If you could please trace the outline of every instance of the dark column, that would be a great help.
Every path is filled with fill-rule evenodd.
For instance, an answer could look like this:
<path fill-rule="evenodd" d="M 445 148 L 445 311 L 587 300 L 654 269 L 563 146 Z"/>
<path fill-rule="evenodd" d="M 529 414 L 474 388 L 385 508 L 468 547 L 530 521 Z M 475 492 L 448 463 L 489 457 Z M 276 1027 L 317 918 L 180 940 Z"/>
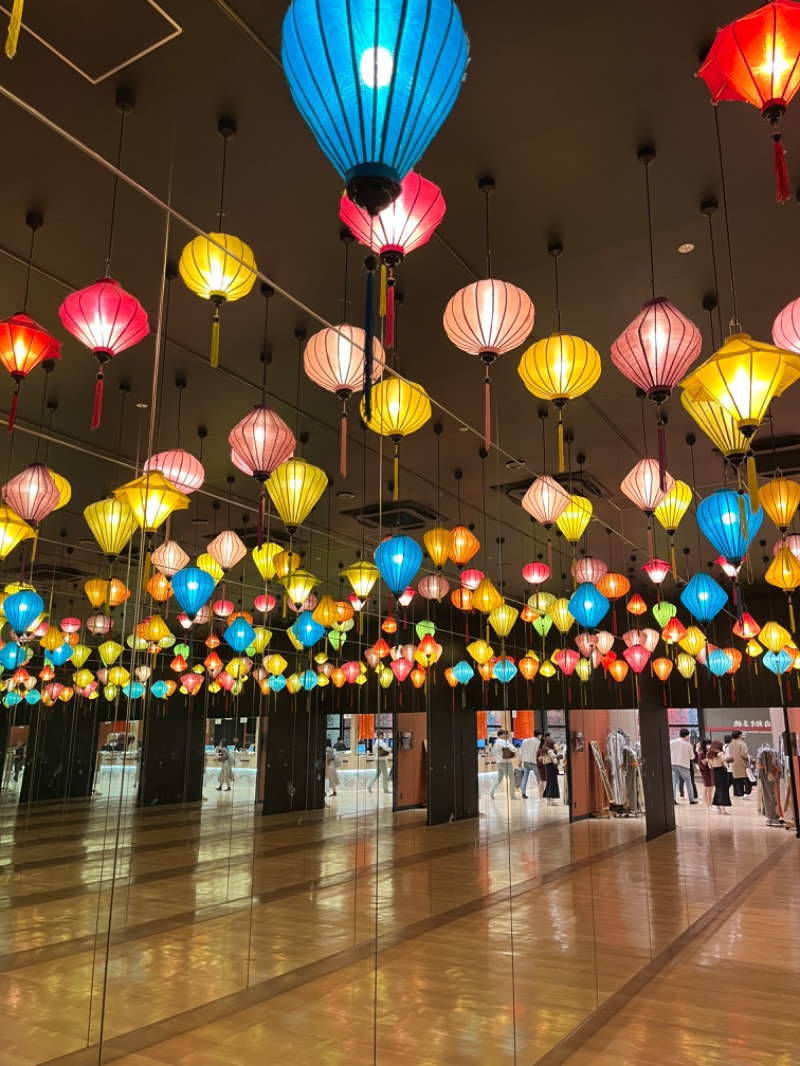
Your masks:
<path fill-rule="evenodd" d="M 151 704 L 144 717 L 141 750 L 140 779 L 137 800 L 138 806 L 149 806 L 200 802 L 202 796 L 204 760 L 205 720 L 199 705 L 195 710 L 191 701 L 186 700 L 183 707 L 180 701 L 170 701 L 168 708 L 161 704 Z"/>
<path fill-rule="evenodd" d="M 317 694 L 313 691 L 304 699 L 298 695 L 291 704 L 285 700 L 274 702 L 263 721 L 265 761 L 263 788 L 263 814 L 275 814 L 296 811 L 320 809 L 324 807 L 324 790 L 326 714 L 320 707 Z"/>
<path fill-rule="evenodd" d="M 85 798 L 90 795 L 95 764 L 97 725 L 96 709 L 87 701 L 81 700 L 70 704 L 47 708 L 32 716 L 27 751 L 27 761 L 20 788 L 20 803 L 72 798 Z"/>
<path fill-rule="evenodd" d="M 645 801 L 647 839 L 650 840 L 676 829 L 671 772 L 668 715 L 662 685 L 646 670 L 638 677 L 639 711 L 639 724 L 642 755 L 642 776 Z M 666 704 L 673 705 L 668 687 Z"/>
<path fill-rule="evenodd" d="M 477 751 L 477 723 L 476 710 L 473 706 L 461 707 L 456 701 L 456 709 L 452 709 L 450 690 L 440 683 L 433 687 L 429 702 L 427 728 L 428 790 L 428 824 L 433 825 L 477 817 L 479 812 L 478 801 Z"/>

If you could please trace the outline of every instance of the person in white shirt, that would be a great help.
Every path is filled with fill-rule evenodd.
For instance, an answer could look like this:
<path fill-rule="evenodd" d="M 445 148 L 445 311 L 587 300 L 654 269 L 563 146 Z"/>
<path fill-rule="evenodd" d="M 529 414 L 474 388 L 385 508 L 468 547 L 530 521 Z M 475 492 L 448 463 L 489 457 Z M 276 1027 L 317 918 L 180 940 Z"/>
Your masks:
<path fill-rule="evenodd" d="M 678 802 L 678 789 L 681 782 L 683 782 L 690 805 L 697 805 L 698 800 L 692 799 L 693 794 L 690 765 L 694 755 L 694 750 L 689 740 L 690 732 L 687 728 L 682 728 L 679 736 L 670 741 L 670 753 L 674 799 L 676 806 Z"/>
<path fill-rule="evenodd" d="M 372 792 L 379 780 L 382 780 L 384 793 L 388 795 L 389 789 L 388 759 L 391 754 L 391 749 L 384 738 L 385 734 L 379 731 L 375 748 L 377 757 L 376 772 L 374 779 L 368 787 L 368 792 Z"/>
<path fill-rule="evenodd" d="M 514 759 L 517 753 L 515 747 L 510 741 L 508 731 L 499 730 L 494 746 L 497 774 L 496 780 L 489 794 L 493 799 L 498 786 L 505 780 L 508 784 L 508 791 L 512 800 L 516 800 L 513 772 Z M 507 758 L 505 752 L 510 753 Z"/>
<path fill-rule="evenodd" d="M 528 798 L 526 790 L 529 777 L 533 773 L 534 781 L 538 783 L 539 779 L 537 769 L 537 756 L 541 742 L 541 730 L 536 729 L 533 736 L 524 740 L 519 753 L 523 768 L 523 774 L 521 784 L 521 794 L 523 798 Z"/>

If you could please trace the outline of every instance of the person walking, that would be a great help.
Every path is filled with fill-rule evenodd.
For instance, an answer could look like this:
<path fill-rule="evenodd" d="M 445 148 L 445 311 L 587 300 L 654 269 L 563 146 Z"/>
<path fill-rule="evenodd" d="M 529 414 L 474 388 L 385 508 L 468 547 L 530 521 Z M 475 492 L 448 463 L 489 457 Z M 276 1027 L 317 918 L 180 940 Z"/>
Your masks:
<path fill-rule="evenodd" d="M 496 763 L 497 776 L 489 794 L 490 798 L 494 798 L 496 790 L 504 780 L 508 783 L 508 791 L 511 799 L 516 801 L 515 787 L 513 773 L 514 760 L 517 754 L 517 750 L 510 740 L 508 731 L 500 729 L 494 744 L 494 752 Z"/>
<path fill-rule="evenodd" d="M 559 784 L 558 757 L 554 743 L 549 734 L 546 734 L 538 753 L 538 763 L 544 767 L 545 775 L 545 785 L 542 796 L 547 799 L 548 805 L 555 805 L 561 797 Z"/>
<path fill-rule="evenodd" d="M 538 784 L 539 780 L 537 762 L 538 751 L 541 745 L 542 730 L 536 729 L 533 736 L 523 741 L 519 754 L 523 769 L 521 785 L 521 792 L 522 798 L 528 798 L 526 789 L 530 775 L 534 775 L 534 779 Z"/>
<path fill-rule="evenodd" d="M 706 807 L 710 808 L 713 802 L 714 788 L 714 782 L 713 771 L 707 762 L 708 756 L 708 749 L 711 743 L 707 737 L 696 744 L 696 760 L 702 780 L 704 791 L 704 802 Z"/>
<path fill-rule="evenodd" d="M 330 785 L 331 790 L 330 795 L 336 796 L 339 782 L 338 773 L 338 768 L 341 764 L 341 759 L 338 753 L 332 745 L 330 738 L 327 738 L 325 754 L 325 772 L 326 786 Z"/>
<path fill-rule="evenodd" d="M 17 782 L 24 765 L 25 757 L 25 745 L 20 740 L 15 749 L 13 759 L 13 781 Z"/>
<path fill-rule="evenodd" d="M 686 728 L 682 728 L 678 737 L 670 741 L 670 755 L 673 787 L 674 803 L 678 805 L 678 791 L 680 783 L 683 782 L 690 805 L 697 805 L 697 800 L 692 798 L 693 793 L 690 768 L 694 753 L 691 742 L 689 740 L 690 731 Z"/>
<path fill-rule="evenodd" d="M 230 791 L 233 780 L 233 763 L 234 759 L 229 749 L 227 742 L 223 740 L 217 748 L 218 756 L 221 763 L 221 767 L 216 790 L 221 790 Z"/>
<path fill-rule="evenodd" d="M 375 748 L 375 752 L 377 757 L 376 772 L 375 777 L 368 787 L 368 792 L 372 792 L 380 779 L 383 785 L 383 793 L 389 794 L 389 782 L 388 759 L 391 754 L 391 749 L 385 739 L 385 734 L 382 732 L 378 732 Z"/>
<path fill-rule="evenodd" d="M 742 735 L 742 731 L 737 729 L 732 731 L 731 740 L 728 746 L 727 756 L 732 776 L 733 794 L 745 800 L 750 800 L 751 785 L 747 772 L 750 761 L 750 754 Z"/>
<path fill-rule="evenodd" d="M 707 764 L 712 769 L 714 784 L 714 791 L 711 809 L 728 816 L 728 808 L 732 805 L 730 795 L 730 787 L 728 773 L 728 763 L 724 754 L 722 744 L 715 740 L 709 745 L 706 755 Z"/>

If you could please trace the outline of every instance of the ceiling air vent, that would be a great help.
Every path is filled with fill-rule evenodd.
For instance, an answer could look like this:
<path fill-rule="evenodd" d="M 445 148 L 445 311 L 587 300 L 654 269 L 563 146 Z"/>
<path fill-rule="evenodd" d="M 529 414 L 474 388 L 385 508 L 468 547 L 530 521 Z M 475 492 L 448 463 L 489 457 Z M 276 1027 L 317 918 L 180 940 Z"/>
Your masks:
<path fill-rule="evenodd" d="M 406 532 L 427 528 L 439 521 L 446 522 L 443 516 L 437 514 L 424 505 L 413 500 L 388 501 L 381 506 L 377 504 L 340 512 L 343 516 L 352 518 L 367 528 L 377 530 L 382 529 L 388 532 L 401 530 Z"/>
<path fill-rule="evenodd" d="M 554 480 L 560 484 L 569 492 L 594 500 L 610 496 L 608 489 L 584 470 L 576 472 L 550 475 Z M 490 486 L 495 491 L 504 493 L 517 504 L 521 504 L 522 499 L 534 479 L 528 475 L 524 480 Z"/>

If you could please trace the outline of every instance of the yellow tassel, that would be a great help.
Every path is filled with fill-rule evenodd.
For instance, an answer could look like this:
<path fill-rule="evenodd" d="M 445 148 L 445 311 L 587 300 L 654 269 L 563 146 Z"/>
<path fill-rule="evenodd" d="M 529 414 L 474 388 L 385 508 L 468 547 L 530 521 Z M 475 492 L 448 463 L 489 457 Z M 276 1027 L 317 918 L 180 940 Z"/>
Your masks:
<path fill-rule="evenodd" d="M 284 594 L 282 602 L 282 620 L 286 622 L 288 615 L 287 605 L 288 599 L 288 595 Z"/>
<path fill-rule="evenodd" d="M 672 571 L 673 579 L 677 582 L 677 574 L 676 555 L 675 551 L 674 540 L 670 537 L 670 551 Z"/>
<path fill-rule="evenodd" d="M 212 325 L 212 331 L 210 357 L 210 365 L 215 368 L 218 367 L 219 361 L 220 325 L 219 309 L 217 310 L 214 317 Z"/>
<path fill-rule="evenodd" d="M 565 473 L 565 461 L 564 438 L 564 428 L 560 413 L 559 412 L 558 433 L 558 473 Z"/>
<path fill-rule="evenodd" d="M 759 506 L 758 489 L 757 472 L 756 467 L 755 458 L 752 454 L 747 457 L 747 477 L 748 491 L 750 498 L 750 503 L 751 513 L 755 514 Z"/>
<path fill-rule="evenodd" d="M 34 536 L 32 545 L 31 558 L 30 562 L 32 566 L 35 561 L 37 552 L 38 542 L 39 536 L 37 531 Z"/>
<path fill-rule="evenodd" d="M 387 311 L 387 269 L 385 265 L 381 265 L 380 272 L 379 312 L 380 318 L 385 318 Z"/>
<path fill-rule="evenodd" d="M 393 501 L 399 501 L 399 454 L 396 447 L 395 450 L 393 465 L 393 493 L 392 497 Z"/>
<path fill-rule="evenodd" d="M 788 600 L 788 605 L 790 625 L 791 634 L 795 635 L 795 620 L 793 606 L 793 602 L 790 594 Z"/>
<path fill-rule="evenodd" d="M 739 495 L 738 498 L 739 512 L 741 535 L 746 541 L 748 534 L 748 527 L 746 509 L 743 495 Z"/>
<path fill-rule="evenodd" d="M 14 0 L 5 43 L 5 54 L 9 59 L 13 59 L 16 54 L 19 36 L 21 28 L 24 0 Z"/>

